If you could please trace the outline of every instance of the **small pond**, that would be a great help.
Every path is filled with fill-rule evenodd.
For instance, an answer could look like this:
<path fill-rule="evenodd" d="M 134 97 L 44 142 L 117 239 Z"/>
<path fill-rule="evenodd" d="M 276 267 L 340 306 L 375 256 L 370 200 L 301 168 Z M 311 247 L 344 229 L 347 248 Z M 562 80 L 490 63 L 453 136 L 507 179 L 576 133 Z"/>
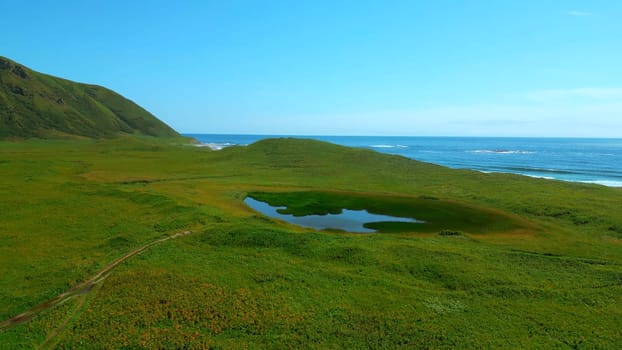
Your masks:
<path fill-rule="evenodd" d="M 376 230 L 365 227 L 365 223 L 380 222 L 395 222 L 418 223 L 424 223 L 424 221 L 408 218 L 374 214 L 370 213 L 366 210 L 356 210 L 342 209 L 341 213 L 337 214 L 315 215 L 295 216 L 291 214 L 283 214 L 278 211 L 287 208 L 283 206 L 276 207 L 264 202 L 256 200 L 250 197 L 246 197 L 244 201 L 251 208 L 267 216 L 285 221 L 289 223 L 318 230 L 329 229 L 336 229 L 349 232 L 364 233 L 371 233 L 376 232 Z"/>

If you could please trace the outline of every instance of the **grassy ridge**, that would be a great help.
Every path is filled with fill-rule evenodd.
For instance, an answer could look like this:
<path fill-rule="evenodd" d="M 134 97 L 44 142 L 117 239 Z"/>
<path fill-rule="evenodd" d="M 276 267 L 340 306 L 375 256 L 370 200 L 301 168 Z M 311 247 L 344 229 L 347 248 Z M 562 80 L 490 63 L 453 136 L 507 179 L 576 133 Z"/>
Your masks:
<path fill-rule="evenodd" d="M 121 134 L 138 134 L 161 137 L 179 137 L 179 134 L 135 103 L 112 91 L 99 86 L 78 83 L 33 71 L 4 57 L 0 57 L 0 138 L 13 137 L 112 137 Z"/>
<path fill-rule="evenodd" d="M 622 343 L 618 328 L 622 321 L 622 218 L 622 191 L 601 186 L 565 183 L 508 175 L 458 171 L 397 157 L 306 140 L 279 139 L 218 151 L 168 144 L 159 140 L 130 138 L 93 141 L 54 141 L 0 142 L 0 213 L 0 316 L 5 319 L 40 303 L 79 282 L 128 251 L 167 234 L 190 229 L 193 234 L 153 248 L 122 265 L 97 289 L 59 340 L 58 348 L 181 347 L 348 348 L 618 348 Z M 251 211 L 242 201 L 248 192 L 352 192 L 368 197 L 428 198 L 506 213 L 536 225 L 514 232 L 445 236 L 417 233 L 362 235 L 317 232 L 279 223 Z M 71 304 L 53 310 L 29 323 L 0 334 L 0 348 L 29 348 L 42 342 L 77 305 Z"/>

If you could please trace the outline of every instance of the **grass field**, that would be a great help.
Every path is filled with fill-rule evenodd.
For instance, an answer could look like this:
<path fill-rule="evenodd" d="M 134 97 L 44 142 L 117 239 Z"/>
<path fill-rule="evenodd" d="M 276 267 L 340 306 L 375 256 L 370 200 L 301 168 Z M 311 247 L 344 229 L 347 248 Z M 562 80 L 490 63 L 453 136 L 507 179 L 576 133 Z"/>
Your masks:
<path fill-rule="evenodd" d="M 450 169 L 383 154 L 307 140 L 279 139 L 217 151 L 147 138 L 126 138 L 106 140 L 0 142 L 0 322 L 30 309 L 81 283 L 130 251 L 170 235 L 189 230 L 192 234 L 160 243 L 119 265 L 103 282 L 84 295 L 46 311 L 29 322 L 0 331 L 0 348 L 147 348 L 510 348 L 611 349 L 622 348 L 622 190 L 599 186 Z M 295 204 L 316 199 L 325 211 L 345 200 L 354 206 L 363 202 L 380 210 L 424 206 L 435 224 L 417 232 L 362 234 L 311 231 L 261 216 L 242 203 L 248 193 L 276 203 L 285 197 L 295 212 Z M 463 231 L 460 235 L 439 235 L 442 230 Z"/>

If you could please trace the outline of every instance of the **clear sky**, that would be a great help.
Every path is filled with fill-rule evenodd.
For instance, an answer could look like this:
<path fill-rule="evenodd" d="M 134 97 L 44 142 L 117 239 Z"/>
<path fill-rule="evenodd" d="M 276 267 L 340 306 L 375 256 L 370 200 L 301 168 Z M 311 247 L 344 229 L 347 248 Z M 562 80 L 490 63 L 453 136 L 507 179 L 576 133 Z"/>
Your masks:
<path fill-rule="evenodd" d="M 23 1 L 1 0 L 3 32 L 0 36 L 0 54 L 43 72 L 73 80 L 106 86 L 137 102 L 180 132 L 327 135 L 497 136 L 547 136 L 622 137 L 622 0 L 599 0 L 497 0 L 404 0 L 329 0 L 219 0 L 175 1 L 103 0 Z"/>

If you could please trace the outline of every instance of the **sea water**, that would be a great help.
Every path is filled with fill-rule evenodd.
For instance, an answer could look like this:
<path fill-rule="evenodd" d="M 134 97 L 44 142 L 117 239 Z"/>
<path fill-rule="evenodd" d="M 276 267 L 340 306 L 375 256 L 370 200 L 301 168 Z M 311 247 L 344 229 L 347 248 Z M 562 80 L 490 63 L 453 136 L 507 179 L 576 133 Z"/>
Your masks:
<path fill-rule="evenodd" d="M 266 138 L 285 137 L 311 138 L 346 146 L 370 149 L 384 153 L 401 155 L 416 160 L 433 163 L 453 168 L 461 168 L 487 172 L 511 173 L 533 177 L 599 184 L 607 186 L 622 187 L 622 139 L 551 138 L 488 138 L 466 137 L 397 137 L 375 136 L 310 136 L 185 134 L 193 137 L 212 149 L 220 149 L 235 145 L 247 145 Z"/>

